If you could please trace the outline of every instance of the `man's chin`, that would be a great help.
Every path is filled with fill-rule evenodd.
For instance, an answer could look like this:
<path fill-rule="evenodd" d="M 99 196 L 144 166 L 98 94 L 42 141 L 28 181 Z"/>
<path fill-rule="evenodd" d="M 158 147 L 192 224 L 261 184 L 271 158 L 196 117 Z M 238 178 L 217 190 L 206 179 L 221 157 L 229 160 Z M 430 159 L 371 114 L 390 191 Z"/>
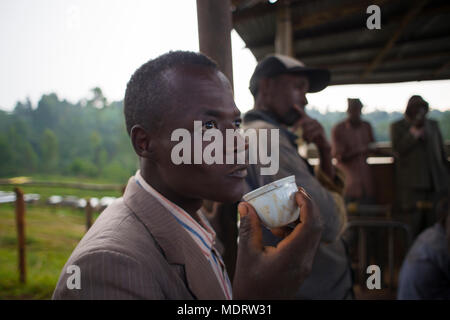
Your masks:
<path fill-rule="evenodd" d="M 204 200 L 207 200 L 224 203 L 233 203 L 237 202 L 241 200 L 243 195 L 244 195 L 244 190 L 243 186 L 241 187 L 237 187 L 234 189 L 229 190 L 222 192 L 218 192 L 214 194 L 206 196 Z"/>
<path fill-rule="evenodd" d="M 284 115 L 283 120 L 283 124 L 284 124 L 289 127 L 294 125 L 300 118 L 301 117 L 299 113 L 294 109 L 292 109 Z"/>

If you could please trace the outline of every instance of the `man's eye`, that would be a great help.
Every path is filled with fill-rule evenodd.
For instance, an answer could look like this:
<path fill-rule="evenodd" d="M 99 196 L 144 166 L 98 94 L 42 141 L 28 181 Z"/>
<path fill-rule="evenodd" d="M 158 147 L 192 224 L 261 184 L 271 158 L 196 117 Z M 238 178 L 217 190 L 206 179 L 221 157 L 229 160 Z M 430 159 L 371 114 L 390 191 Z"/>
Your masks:
<path fill-rule="evenodd" d="M 238 119 L 234 121 L 234 125 L 238 128 L 240 128 L 242 123 L 242 120 L 240 119 Z"/>
<path fill-rule="evenodd" d="M 215 128 L 217 128 L 217 123 L 215 121 L 211 120 L 210 121 L 206 121 L 203 125 L 203 127 L 207 130 Z"/>

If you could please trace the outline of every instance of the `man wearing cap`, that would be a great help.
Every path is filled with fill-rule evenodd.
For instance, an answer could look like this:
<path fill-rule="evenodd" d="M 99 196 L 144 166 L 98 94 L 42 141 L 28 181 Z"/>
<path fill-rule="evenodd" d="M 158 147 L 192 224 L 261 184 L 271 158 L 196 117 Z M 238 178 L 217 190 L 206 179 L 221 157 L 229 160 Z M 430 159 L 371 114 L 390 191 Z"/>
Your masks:
<path fill-rule="evenodd" d="M 330 78 L 329 71 L 306 67 L 302 62 L 286 56 L 278 55 L 269 55 L 258 64 L 250 81 L 250 88 L 255 100 L 254 108 L 244 116 L 244 128 L 265 129 L 279 129 L 279 171 L 273 175 L 260 175 L 259 164 L 250 165 L 246 181 L 250 191 L 266 184 L 291 175 L 295 175 L 296 183 L 308 192 L 318 206 L 324 227 L 321 240 L 313 264 L 311 274 L 298 289 L 296 299 L 353 299 L 351 270 L 345 246 L 340 237 L 346 222 L 346 213 L 343 199 L 341 194 L 343 190 L 343 181 L 340 171 L 335 169 L 331 162 L 331 147 L 327 139 L 323 128 L 318 121 L 309 117 L 304 110 L 307 103 L 306 92 L 319 92 L 328 85 Z M 302 130 L 302 139 L 309 143 L 314 143 L 318 150 L 321 164 L 314 168 L 307 161 L 299 155 L 297 141 L 299 137 L 294 132 L 298 129 Z M 276 245 L 280 240 L 263 227 L 263 240 L 266 245 Z"/>
<path fill-rule="evenodd" d="M 332 153 L 338 162 L 337 166 L 345 172 L 346 180 L 346 186 L 344 192 L 345 197 L 347 201 L 356 202 L 366 204 L 372 204 L 374 201 L 374 192 L 373 181 L 369 166 L 366 161 L 371 146 L 374 142 L 373 132 L 370 123 L 361 119 L 361 110 L 363 106 L 360 100 L 349 98 L 348 101 L 347 119 L 337 124 L 332 130 Z"/>
<path fill-rule="evenodd" d="M 414 236 L 418 235 L 422 230 L 432 225 L 436 221 L 433 212 L 426 210 L 429 205 L 437 202 L 442 196 L 446 196 L 448 188 L 448 176 L 449 164 L 444 148 L 443 140 L 437 122 L 426 117 L 429 108 L 428 103 L 421 96 L 415 95 L 409 99 L 406 109 L 404 118 L 392 124 L 391 129 L 392 148 L 395 156 L 395 161 L 397 192 L 397 196 L 401 210 L 407 215 L 407 219 L 411 225 Z"/>

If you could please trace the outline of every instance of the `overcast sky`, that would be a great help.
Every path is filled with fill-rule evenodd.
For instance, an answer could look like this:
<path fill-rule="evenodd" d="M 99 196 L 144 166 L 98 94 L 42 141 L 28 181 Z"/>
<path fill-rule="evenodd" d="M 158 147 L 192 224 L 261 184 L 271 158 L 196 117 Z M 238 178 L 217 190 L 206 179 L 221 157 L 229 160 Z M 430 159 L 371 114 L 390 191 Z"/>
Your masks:
<path fill-rule="evenodd" d="M 42 93 L 56 92 L 59 97 L 74 102 L 89 96 L 89 90 L 98 85 L 110 101 L 123 99 L 126 84 L 134 70 L 146 61 L 170 50 L 198 50 L 198 39 L 195 0 L 16 0 L 0 0 L 0 109 L 12 110 L 16 102 L 29 97 L 35 106 Z M 443 110 L 450 110 L 450 81 L 428 81 L 397 84 L 332 86 L 322 91 L 308 96 L 309 104 L 321 110 L 346 110 L 346 97 L 360 97 L 368 111 L 379 109 L 389 111 L 403 111 L 409 96 L 419 94 L 429 101 L 432 108 Z M 235 97 L 238 106 L 243 112 L 252 107 L 253 100 L 248 89 L 248 82 L 256 63 L 255 59 L 234 30 L 232 39 Z"/>

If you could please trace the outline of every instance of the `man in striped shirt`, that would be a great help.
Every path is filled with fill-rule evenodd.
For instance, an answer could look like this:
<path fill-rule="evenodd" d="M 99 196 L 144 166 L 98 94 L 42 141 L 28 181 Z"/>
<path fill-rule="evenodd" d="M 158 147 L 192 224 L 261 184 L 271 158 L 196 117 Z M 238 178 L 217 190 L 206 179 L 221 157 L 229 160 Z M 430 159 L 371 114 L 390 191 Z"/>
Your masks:
<path fill-rule="evenodd" d="M 239 210 L 241 222 L 237 263 L 232 286 L 220 253 L 216 247 L 215 232 L 200 211 L 204 199 L 231 204 L 240 200 L 245 189 L 244 180 L 247 173 L 247 165 L 225 164 L 175 164 L 171 158 L 171 151 L 176 144 L 171 138 L 171 133 L 179 127 L 194 133 L 194 121 L 202 121 L 204 131 L 214 128 L 222 130 L 239 128 L 241 122 L 240 113 L 234 102 L 230 83 L 214 62 L 202 54 L 190 52 L 170 52 L 146 63 L 137 70 L 128 83 L 124 103 L 126 125 L 134 149 L 139 159 L 140 169 L 129 181 L 123 196 L 107 208 L 80 242 L 63 269 L 53 296 L 54 299 L 238 299 L 290 298 L 310 271 L 322 230 L 321 222 L 311 198 L 300 188 L 295 199 L 301 210 L 301 221 L 277 247 L 262 247 L 260 221 L 254 209 L 247 203 L 240 203 Z M 71 285 L 73 265 L 78 266 L 81 276 L 80 286 Z"/>

